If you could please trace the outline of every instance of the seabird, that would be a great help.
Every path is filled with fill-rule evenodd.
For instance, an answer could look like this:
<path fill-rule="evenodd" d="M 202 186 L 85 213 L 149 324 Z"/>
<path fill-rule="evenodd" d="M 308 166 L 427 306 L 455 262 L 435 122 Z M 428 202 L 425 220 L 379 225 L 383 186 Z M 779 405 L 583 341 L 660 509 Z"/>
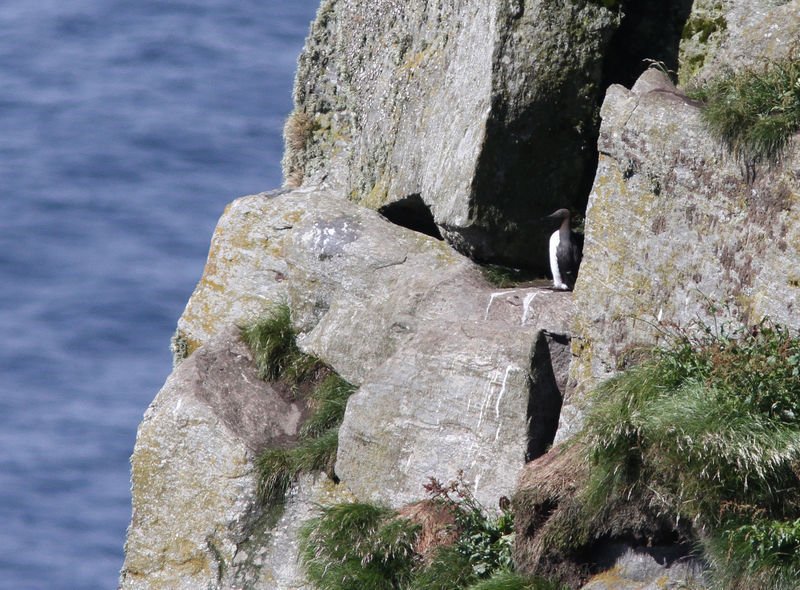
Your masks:
<path fill-rule="evenodd" d="M 560 290 L 573 290 L 582 256 L 583 236 L 572 231 L 570 224 L 571 215 L 569 209 L 561 208 L 543 219 L 561 222 L 560 228 L 551 235 L 549 242 L 549 258 L 551 270 L 553 277 L 553 288 Z"/>

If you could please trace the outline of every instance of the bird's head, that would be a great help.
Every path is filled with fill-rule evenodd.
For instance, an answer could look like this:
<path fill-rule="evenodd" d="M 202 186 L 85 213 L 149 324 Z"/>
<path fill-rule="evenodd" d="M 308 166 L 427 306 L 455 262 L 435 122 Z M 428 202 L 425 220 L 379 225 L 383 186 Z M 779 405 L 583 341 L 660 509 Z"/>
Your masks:
<path fill-rule="evenodd" d="M 543 220 L 552 221 L 557 221 L 561 222 L 565 219 L 569 219 L 571 216 L 569 209 L 563 208 L 557 210 L 551 214 L 547 216 L 543 217 Z"/>

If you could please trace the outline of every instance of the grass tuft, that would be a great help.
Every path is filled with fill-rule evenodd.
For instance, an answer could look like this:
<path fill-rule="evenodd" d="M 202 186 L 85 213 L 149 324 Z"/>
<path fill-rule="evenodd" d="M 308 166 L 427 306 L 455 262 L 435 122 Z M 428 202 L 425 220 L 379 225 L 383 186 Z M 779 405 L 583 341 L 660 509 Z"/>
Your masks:
<path fill-rule="evenodd" d="M 299 350 L 295 341 L 296 335 L 291 323 L 291 314 L 288 306 L 283 304 L 274 308 L 265 319 L 242 326 L 242 336 L 252 352 L 257 369 L 262 378 L 274 381 L 279 379 L 292 386 L 317 381 L 307 398 L 312 411 L 301 427 L 299 441 L 294 447 L 287 449 L 269 449 L 257 459 L 256 464 L 260 474 L 259 494 L 263 502 L 273 504 L 282 502 L 289 485 L 301 472 L 324 471 L 333 479 L 335 459 L 338 447 L 338 428 L 342 421 L 348 397 L 355 391 L 355 387 L 334 373 L 318 359 Z"/>
<path fill-rule="evenodd" d="M 326 431 L 342 423 L 346 406 L 346 402 L 355 389 L 352 385 L 336 374 L 331 374 L 318 385 L 309 396 L 313 409 L 312 413 L 301 428 L 301 437 L 307 439 L 320 436 Z"/>
<path fill-rule="evenodd" d="M 404 586 L 410 581 L 413 563 L 413 547 L 419 527 L 404 519 L 393 518 L 394 514 L 390 509 L 364 503 L 345 503 L 321 509 L 320 514 L 305 523 L 300 532 L 300 557 L 305 567 L 308 579 L 318 590 L 361 590 L 367 588 L 377 590 L 393 590 Z"/>
<path fill-rule="evenodd" d="M 748 164 L 753 164 L 763 161 L 774 163 L 780 160 L 794 134 L 800 130 L 800 59 L 793 58 L 766 63 L 760 67 L 737 72 L 729 71 L 700 87 L 691 90 L 690 96 L 705 103 L 702 117 L 713 134 L 726 144 L 734 154 Z"/>
<path fill-rule="evenodd" d="M 272 505 L 281 503 L 290 484 L 300 473 L 323 471 L 330 477 L 334 478 L 334 467 L 338 444 L 338 426 L 330 428 L 317 436 L 304 438 L 294 447 L 287 449 L 270 449 L 263 453 L 255 462 L 260 475 L 259 486 L 259 495 L 263 503 Z"/>
<path fill-rule="evenodd" d="M 470 586 L 468 590 L 567 590 L 567 587 L 557 582 L 550 581 L 540 577 L 530 578 L 526 578 L 507 570 L 501 570 L 487 579 Z"/>
<path fill-rule="evenodd" d="M 258 373 L 262 379 L 271 380 L 283 379 L 291 384 L 295 384 L 309 378 L 324 365 L 317 358 L 303 353 L 296 345 L 296 335 L 291 322 L 291 313 L 287 304 L 283 303 L 274 307 L 265 318 L 240 326 L 242 337 L 251 350 Z"/>
<path fill-rule="evenodd" d="M 516 287 L 530 282 L 538 278 L 541 278 L 528 271 L 503 266 L 494 264 L 481 265 L 481 271 L 486 281 L 496 288 L 507 288 Z"/>
<path fill-rule="evenodd" d="M 800 562 L 792 548 L 800 546 L 800 480 L 797 473 L 800 453 L 800 341 L 783 328 L 766 322 L 731 335 L 707 333 L 698 340 L 682 339 L 674 349 L 657 351 L 652 359 L 602 384 L 593 394 L 594 406 L 588 415 L 582 440 L 592 467 L 583 497 L 585 521 L 600 520 L 609 507 L 637 499 L 659 516 L 686 523 L 704 543 L 705 556 L 714 566 L 714 574 L 725 588 L 762 587 L 763 580 L 770 580 L 770 588 L 795 587 L 779 585 L 781 580 L 795 579 Z"/>
<path fill-rule="evenodd" d="M 541 578 L 527 579 L 511 573 L 511 555 L 512 525 L 510 512 L 503 510 L 498 518 L 487 517 L 460 476 L 457 480 L 446 486 L 433 479 L 425 486 L 431 498 L 427 505 L 443 506 L 454 513 L 452 530 L 438 532 L 450 542 L 436 547 L 431 555 L 422 555 L 419 548 L 424 545 L 424 526 L 413 516 L 405 518 L 388 509 L 370 504 L 346 503 L 322 509 L 302 527 L 300 558 L 306 570 L 308 580 L 319 590 L 403 589 L 426 590 L 488 590 L 503 588 L 511 590 L 561 590 L 561 586 L 550 584 Z M 412 510 L 406 514 L 423 514 Z"/>

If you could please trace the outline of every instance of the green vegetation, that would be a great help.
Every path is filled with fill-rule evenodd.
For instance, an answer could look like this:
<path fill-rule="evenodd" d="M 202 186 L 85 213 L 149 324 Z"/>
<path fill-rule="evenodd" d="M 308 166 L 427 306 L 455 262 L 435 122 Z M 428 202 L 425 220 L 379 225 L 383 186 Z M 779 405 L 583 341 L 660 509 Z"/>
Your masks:
<path fill-rule="evenodd" d="M 750 165 L 763 161 L 773 163 L 779 161 L 794 133 L 800 130 L 800 58 L 791 58 L 765 64 L 760 67 L 736 72 L 729 71 L 706 84 L 691 91 L 690 96 L 705 103 L 703 117 L 711 132 L 728 146 L 734 154 Z"/>
<path fill-rule="evenodd" d="M 539 278 L 527 271 L 493 264 L 488 264 L 481 266 L 482 273 L 487 282 L 498 288 L 506 288 L 515 287 L 533 280 Z"/>
<path fill-rule="evenodd" d="M 498 572 L 491 577 L 472 586 L 469 590 L 563 590 L 564 586 L 558 583 L 549 581 L 543 578 L 524 578 L 510 571 L 504 570 Z"/>
<path fill-rule="evenodd" d="M 433 477 L 424 487 L 434 501 L 443 502 L 451 511 L 454 517 L 455 527 L 459 532 L 458 538 L 454 545 L 440 550 L 434 557 L 430 569 L 436 569 L 451 577 L 456 577 L 455 572 L 460 572 L 458 576 L 464 583 L 447 586 L 425 586 L 427 587 L 460 589 L 475 583 L 502 568 L 510 568 L 512 564 L 511 554 L 514 536 L 513 529 L 513 516 L 508 508 L 502 509 L 495 519 L 487 516 L 487 512 L 472 494 L 468 486 L 463 479 L 463 474 L 459 472 L 457 479 L 444 486 Z"/>
<path fill-rule="evenodd" d="M 281 502 L 289 485 L 301 472 L 324 471 L 333 479 L 335 458 L 338 448 L 338 430 L 343 418 L 347 400 L 356 388 L 337 375 L 331 374 L 316 386 L 309 396 L 313 410 L 301 428 L 299 441 L 296 446 L 286 449 L 269 449 L 257 459 L 256 463 L 261 475 L 260 484 L 260 493 L 262 500 L 268 503 Z"/>
<path fill-rule="evenodd" d="M 699 16 L 689 19 L 684 26 L 682 33 L 682 39 L 689 39 L 697 36 L 699 43 L 706 43 L 711 35 L 718 31 L 723 31 L 727 29 L 727 22 L 724 14 L 718 14 L 712 17 L 705 17 Z"/>
<path fill-rule="evenodd" d="M 324 366 L 319 359 L 301 352 L 295 342 L 296 334 L 292 326 L 289 306 L 284 303 L 275 306 L 265 318 L 240 326 L 243 340 L 250 347 L 260 378 L 268 380 L 282 379 L 293 384 L 312 378 L 315 373 Z"/>
<path fill-rule="evenodd" d="M 369 504 L 349 503 L 325 508 L 302 526 L 300 557 L 305 567 L 309 581 L 320 590 L 403 589 L 412 590 L 489 590 L 502 588 L 509 590 L 561 590 L 559 586 L 538 578 L 532 579 L 523 578 L 511 572 L 512 516 L 506 508 L 497 518 L 488 517 L 460 478 L 445 487 L 433 478 L 426 487 L 432 501 L 446 506 L 453 516 L 451 530 L 457 533 L 449 544 L 440 545 L 429 555 L 421 555 L 416 551 L 423 527 L 410 519 L 399 517 L 395 511 Z"/>
<path fill-rule="evenodd" d="M 261 377 L 272 381 L 281 380 L 291 386 L 296 395 L 300 385 L 309 385 L 310 392 L 305 395 L 312 411 L 301 427 L 299 441 L 294 447 L 269 449 L 257 459 L 256 464 L 260 474 L 259 490 L 262 501 L 271 504 L 282 503 L 288 486 L 300 472 L 325 471 L 332 479 L 334 475 L 333 469 L 338 446 L 338 429 L 344 416 L 347 400 L 356 388 L 334 373 L 317 358 L 303 353 L 297 347 L 288 306 L 280 304 L 265 319 L 242 327 L 242 337 L 250 348 Z"/>
<path fill-rule="evenodd" d="M 318 590 L 361 590 L 367 588 L 377 590 L 392 590 L 406 586 L 411 578 L 413 562 L 413 547 L 419 527 L 407 520 L 392 518 L 395 514 L 388 509 L 364 503 L 345 503 L 322 509 L 320 514 L 305 523 L 300 532 L 300 557 L 306 569 L 308 579 Z"/>
<path fill-rule="evenodd" d="M 301 438 L 299 444 L 289 449 L 270 449 L 263 453 L 255 462 L 260 474 L 259 493 L 263 502 L 273 504 L 282 502 L 289 485 L 302 472 L 325 471 L 332 479 L 334 475 L 333 469 L 338 447 L 338 427 L 334 427 L 315 437 Z"/>
<path fill-rule="evenodd" d="M 308 395 L 313 404 L 313 411 L 304 423 L 301 429 L 301 436 L 307 439 L 320 437 L 333 428 L 338 428 L 344 417 L 347 400 L 356 388 L 336 374 L 330 374 Z"/>
<path fill-rule="evenodd" d="M 706 332 L 699 338 L 681 337 L 673 349 L 657 351 L 651 359 L 603 384 L 595 392 L 582 439 L 592 466 L 583 498 L 583 522 L 600 521 L 614 506 L 634 502 L 644 511 L 670 520 L 701 542 L 713 579 L 724 589 L 767 587 L 777 590 L 795 588 L 800 575 L 800 397 L 800 339 L 791 336 L 787 330 L 766 321 L 750 329 L 731 334 Z"/>

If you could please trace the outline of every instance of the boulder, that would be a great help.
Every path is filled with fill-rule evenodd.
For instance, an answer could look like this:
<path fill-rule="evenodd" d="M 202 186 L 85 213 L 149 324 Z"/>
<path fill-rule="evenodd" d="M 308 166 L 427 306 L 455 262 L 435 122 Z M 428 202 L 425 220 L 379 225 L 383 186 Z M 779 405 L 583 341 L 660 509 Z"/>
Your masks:
<path fill-rule="evenodd" d="M 228 208 L 216 231 L 206 270 L 178 325 L 185 338 L 198 342 L 226 324 L 241 322 L 280 300 L 289 303 L 301 348 L 321 358 L 347 380 L 362 387 L 351 399 L 341 431 L 336 473 L 360 500 L 377 500 L 396 506 L 424 498 L 423 486 L 431 475 L 448 482 L 461 469 L 478 488 L 478 499 L 492 504 L 509 492 L 526 458 L 540 454 L 552 442 L 567 376 L 571 294 L 540 287 L 497 289 L 487 283 L 478 267 L 442 241 L 387 222 L 378 213 L 330 194 L 305 188 L 286 193 L 267 193 L 240 199 Z"/>
<path fill-rule="evenodd" d="M 623 367 L 636 348 L 672 339 L 676 329 L 688 330 L 698 325 L 720 330 L 728 323 L 755 323 L 765 317 L 792 328 L 800 328 L 798 309 L 800 290 L 800 185 L 797 174 L 800 158 L 796 142 L 780 164 L 759 166 L 756 170 L 746 169 L 709 134 L 701 120 L 699 106 L 680 94 L 660 71 L 651 68 L 630 91 L 620 86 L 610 86 L 601 112 L 603 119 L 599 142 L 600 160 L 587 211 L 585 253 L 574 295 L 575 306 L 573 352 L 576 356 L 569 372 L 577 384 L 576 395 L 565 401 L 559 441 L 581 427 L 580 408 L 586 404 L 585 392 L 594 384 Z"/>
<path fill-rule="evenodd" d="M 175 341 L 189 343 L 179 348 L 184 356 L 210 339 L 226 326 L 262 317 L 278 303 L 289 303 L 293 320 L 308 348 L 329 362 L 339 364 L 345 378 L 358 385 L 364 371 L 385 359 L 394 348 L 394 319 L 381 317 L 413 313 L 415 301 L 438 281 L 452 273 L 465 272 L 471 281 L 481 281 L 478 269 L 439 240 L 388 223 L 377 213 L 320 190 L 304 188 L 291 191 L 274 191 L 240 198 L 227 207 L 215 230 L 204 273 L 179 320 Z M 349 314 L 359 307 L 362 314 L 371 311 L 371 322 L 383 322 L 349 340 L 343 333 L 331 347 L 340 346 L 339 353 L 326 352 L 330 347 L 316 342 L 325 335 L 309 334 L 331 309 Z"/>
<path fill-rule="evenodd" d="M 661 590 L 665 588 L 687 588 L 697 590 L 709 587 L 704 580 L 704 564 L 699 560 L 691 556 L 691 548 L 683 546 L 634 547 L 622 543 L 609 544 L 590 557 L 602 572 L 591 577 L 581 590 Z"/>
<path fill-rule="evenodd" d="M 475 497 L 486 507 L 496 507 L 499 497 L 511 494 L 518 474 L 527 459 L 552 443 L 562 397 L 550 375 L 535 375 L 533 367 L 542 362 L 534 355 L 536 338 L 549 318 L 545 316 L 541 324 L 534 319 L 517 327 L 487 321 L 463 320 L 434 320 L 422 325 L 388 361 L 374 371 L 349 401 L 344 421 L 340 429 L 336 473 L 358 498 L 397 507 L 425 498 L 424 486 L 431 476 L 445 483 L 455 480 L 461 470 Z M 544 345 L 539 351 L 550 358 L 550 346 Z M 550 306 L 556 307 L 560 304 L 551 296 Z M 551 343 L 554 348 L 566 348 L 566 344 Z"/>
<path fill-rule="evenodd" d="M 682 86 L 708 79 L 729 69 L 735 70 L 753 66 L 765 61 L 783 58 L 795 51 L 796 41 L 800 36 L 800 0 L 779 1 L 771 0 L 696 0 L 684 29 L 684 34 L 680 46 L 680 63 L 679 78 Z"/>
<path fill-rule="evenodd" d="M 126 542 L 126 556 L 121 575 L 120 588 L 206 588 L 208 580 L 216 580 L 237 553 L 238 545 L 246 540 L 260 523 L 273 517 L 257 502 L 253 456 L 267 445 L 287 444 L 296 435 L 305 409 L 257 377 L 248 349 L 239 339 L 238 330 L 231 328 L 222 332 L 175 370 L 148 409 L 138 430 L 132 462 L 133 515 Z"/>
<path fill-rule="evenodd" d="M 283 238 L 297 220 L 309 213 L 302 208 L 306 203 L 298 198 L 297 207 L 287 207 L 284 200 L 278 198 L 291 192 L 279 190 L 241 198 L 228 205 L 219 221 L 212 237 L 207 262 L 201 278 L 178 322 L 172 345 L 176 365 L 200 346 L 206 343 L 224 328 L 232 324 L 263 315 L 274 305 L 285 298 L 286 289 L 284 282 L 289 270 L 282 253 Z"/>
<path fill-rule="evenodd" d="M 289 186 L 321 183 L 367 207 L 392 213 L 395 203 L 414 204 L 418 215 L 429 214 L 451 245 L 474 258 L 543 270 L 547 267 L 541 257 L 550 229 L 540 221 L 541 216 L 563 206 L 582 208 L 594 165 L 595 117 L 602 94 L 601 81 L 605 50 L 620 21 L 619 13 L 598 2 L 563 2 L 552 0 L 488 0 L 476 3 L 459 0 L 397 2 L 393 0 L 326 0 L 321 6 L 301 56 L 294 90 L 295 108 L 286 127 L 285 177 Z"/>

